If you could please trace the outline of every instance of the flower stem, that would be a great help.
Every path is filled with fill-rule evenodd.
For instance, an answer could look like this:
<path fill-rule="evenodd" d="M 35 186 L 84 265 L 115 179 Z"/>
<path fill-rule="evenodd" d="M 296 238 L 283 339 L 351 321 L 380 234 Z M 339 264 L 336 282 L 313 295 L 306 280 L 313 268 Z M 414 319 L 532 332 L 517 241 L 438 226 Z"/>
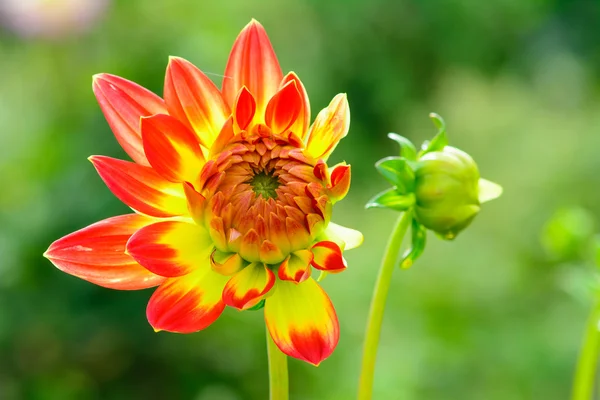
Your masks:
<path fill-rule="evenodd" d="M 600 316 L 600 298 L 598 298 L 589 316 L 576 369 L 572 396 L 572 400 L 591 400 L 594 393 L 594 384 L 596 381 L 597 369 L 600 347 L 600 332 L 599 328 Z"/>
<path fill-rule="evenodd" d="M 269 378 L 270 400 L 288 400 L 288 375 L 287 356 L 281 352 L 272 339 L 267 328 L 267 348 L 268 358 Z"/>
<path fill-rule="evenodd" d="M 361 372 L 359 383 L 358 400 L 371 400 L 372 396 L 375 365 L 378 345 L 379 341 L 385 306 L 393 272 L 396 266 L 404 237 L 412 218 L 412 212 L 404 212 L 400 217 L 389 239 L 379 272 L 372 299 L 366 331 Z"/>

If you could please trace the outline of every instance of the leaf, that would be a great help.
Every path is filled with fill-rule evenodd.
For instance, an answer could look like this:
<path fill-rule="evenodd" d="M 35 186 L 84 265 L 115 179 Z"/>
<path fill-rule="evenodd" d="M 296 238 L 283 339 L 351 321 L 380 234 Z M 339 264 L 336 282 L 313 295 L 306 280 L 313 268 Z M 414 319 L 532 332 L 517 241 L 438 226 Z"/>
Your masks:
<path fill-rule="evenodd" d="M 444 147 L 448 145 L 448 141 L 446 133 L 446 128 L 445 123 L 441 116 L 435 113 L 430 113 L 429 116 L 432 120 L 434 124 L 438 129 L 438 132 L 431 141 L 424 142 L 420 155 L 422 155 L 430 152 L 439 151 L 443 150 Z"/>
<path fill-rule="evenodd" d="M 371 208 L 377 207 L 382 208 L 388 208 L 399 211 L 403 211 L 407 210 L 414 205 L 415 201 L 415 197 L 413 193 L 403 195 L 397 192 L 396 188 L 391 188 L 374 196 L 366 205 L 366 209 Z"/>
<path fill-rule="evenodd" d="M 399 144 L 400 148 L 400 156 L 405 158 L 408 160 L 417 160 L 417 151 L 414 145 L 411 141 L 404 137 L 395 133 L 388 133 L 388 138 L 389 138 Z"/>
<path fill-rule="evenodd" d="M 401 261 L 400 267 L 404 269 L 410 268 L 419 257 L 423 254 L 426 243 L 427 230 L 424 226 L 420 224 L 414 219 L 412 221 L 412 229 L 411 248 L 404 253 L 402 263 Z"/>
<path fill-rule="evenodd" d="M 479 189 L 479 195 L 478 195 L 480 203 L 484 203 L 495 199 L 499 197 L 503 192 L 503 188 L 499 185 L 495 183 L 482 178 L 480 178 L 478 183 Z"/>
<path fill-rule="evenodd" d="M 400 194 L 405 194 L 414 191 L 414 182 L 415 176 L 413 171 L 404 158 L 396 157 L 388 157 L 378 161 L 375 165 L 378 170 L 389 182 L 395 186 Z"/>

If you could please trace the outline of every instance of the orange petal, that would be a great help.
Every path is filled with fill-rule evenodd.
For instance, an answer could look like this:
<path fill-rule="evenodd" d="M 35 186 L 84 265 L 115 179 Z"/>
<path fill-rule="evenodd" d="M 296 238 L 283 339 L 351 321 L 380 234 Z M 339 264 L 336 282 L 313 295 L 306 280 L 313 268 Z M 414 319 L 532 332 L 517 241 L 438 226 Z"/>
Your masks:
<path fill-rule="evenodd" d="M 256 111 L 256 102 L 254 98 L 251 94 L 246 87 L 242 87 L 242 88 L 236 98 L 235 103 L 233 107 L 233 120 L 237 129 L 241 130 L 245 130 L 253 119 L 255 115 Z"/>
<path fill-rule="evenodd" d="M 289 82 L 293 81 L 296 83 L 296 87 L 299 93 L 301 101 L 301 105 L 298 116 L 293 124 L 288 129 L 304 141 L 306 135 L 307 135 L 310 124 L 310 104 L 306 89 L 298 77 L 294 72 L 289 72 L 282 80 L 281 87 L 285 86 Z"/>
<path fill-rule="evenodd" d="M 107 186 L 117 198 L 138 212 L 155 217 L 166 217 L 184 215 L 188 214 L 184 193 L 181 185 L 170 182 L 166 180 L 151 168 L 130 162 L 103 156 L 90 156 L 90 160 Z"/>
<path fill-rule="evenodd" d="M 214 271 L 222 275 L 229 276 L 233 275 L 241 270 L 244 266 L 245 262 L 238 253 L 228 253 L 222 252 L 218 250 L 214 250 L 210 257 L 211 262 L 211 266 Z"/>
<path fill-rule="evenodd" d="M 209 268 L 210 264 L 209 258 L 214 246 L 208 232 L 203 228 L 195 224 L 177 221 L 162 221 L 147 226 L 134 233 L 127 243 L 127 252 L 139 263 L 156 274 L 167 277 L 173 277 L 185 275 L 195 270 L 203 268 Z"/>
<path fill-rule="evenodd" d="M 322 241 L 315 244 L 311 249 L 314 257 L 311 263 L 316 269 L 333 273 L 341 272 L 347 268 L 347 266 L 342 254 L 340 247 L 335 243 L 330 241 Z"/>
<path fill-rule="evenodd" d="M 332 201 L 336 202 L 342 200 L 347 194 L 349 190 L 351 181 L 351 171 L 349 165 L 342 164 L 335 167 L 332 172 L 331 175 L 330 197 Z"/>
<path fill-rule="evenodd" d="M 213 272 L 210 267 L 206 267 L 182 277 L 172 278 L 167 279 L 154 293 L 149 301 L 147 308 L 147 317 L 149 322 L 156 331 L 161 330 L 180 333 L 191 333 L 204 329 L 215 321 L 221 314 L 225 306 L 222 300 L 222 291 L 228 278 Z"/>
<path fill-rule="evenodd" d="M 242 310 L 250 308 L 258 303 L 271 289 L 275 282 L 275 276 L 272 270 L 268 268 L 265 264 L 256 262 L 250 264 L 232 277 L 227 283 L 223 291 L 223 300 L 225 304 Z"/>
<path fill-rule="evenodd" d="M 268 37 L 262 25 L 253 19 L 242 31 L 237 38 L 231 51 L 224 75 L 222 91 L 227 104 L 233 105 L 239 90 L 245 85 L 256 99 L 258 115 L 263 115 L 268 101 L 276 92 L 283 76 L 277 59 Z"/>
<path fill-rule="evenodd" d="M 137 163 L 143 165 L 149 165 L 143 150 L 139 121 L 141 117 L 166 112 L 165 104 L 161 98 L 148 90 L 130 81 L 120 77 L 108 74 L 98 74 L 93 77 L 93 90 L 99 104 L 109 124 L 119 143 L 128 155 Z"/>
<path fill-rule="evenodd" d="M 308 250 L 299 250 L 289 255 L 287 259 L 280 265 L 278 272 L 278 277 L 282 280 L 290 281 L 300 283 L 309 278 L 311 273 L 311 262 L 313 259 L 313 253 Z"/>
<path fill-rule="evenodd" d="M 228 116 L 230 111 L 219 90 L 209 78 L 189 61 L 176 57 L 171 57 L 167 69 L 164 92 L 165 101 L 170 115 L 183 122 L 186 126 L 197 134 L 200 141 L 205 147 L 209 148 L 220 131 Z"/>
<path fill-rule="evenodd" d="M 135 231 L 152 222 L 150 218 L 135 214 L 130 214 L 110 218 L 93 224 L 87 227 L 72 233 L 54 242 L 44 254 L 56 267 L 62 271 L 98 285 L 109 288 L 124 290 L 136 290 L 156 286 L 164 281 L 163 277 L 157 276 L 140 265 L 130 256 L 125 253 L 126 242 Z"/>
<path fill-rule="evenodd" d="M 344 94 L 338 94 L 330 103 L 328 107 L 322 110 L 317 116 L 310 130 L 307 145 L 304 154 L 315 159 L 323 158 L 325 161 L 333 151 L 341 139 L 347 135 L 349 129 L 350 119 L 350 113 L 346 95 Z"/>
<path fill-rule="evenodd" d="M 274 134 L 280 134 L 288 130 L 295 122 L 298 118 L 303 107 L 303 102 L 295 81 L 293 80 L 282 87 L 270 100 L 267 106 L 265 116 L 265 122 L 271 129 Z"/>
<path fill-rule="evenodd" d="M 266 299 L 264 313 L 268 329 L 275 343 L 283 353 L 316 365 L 331 355 L 339 340 L 339 327 L 335 310 L 328 296 L 323 290 L 313 279 L 309 279 L 299 284 L 286 281 L 278 281 L 271 296 Z"/>
<path fill-rule="evenodd" d="M 205 204 L 205 197 L 194 189 L 190 183 L 186 182 L 183 186 L 185 195 L 187 200 L 188 211 L 196 223 L 200 225 L 203 223 L 203 215 Z"/>
<path fill-rule="evenodd" d="M 171 116 L 160 114 L 141 119 L 142 134 L 145 153 L 152 167 L 167 180 L 174 182 L 189 182 L 196 185 L 201 171 L 205 161 L 196 138 L 181 122 Z"/>

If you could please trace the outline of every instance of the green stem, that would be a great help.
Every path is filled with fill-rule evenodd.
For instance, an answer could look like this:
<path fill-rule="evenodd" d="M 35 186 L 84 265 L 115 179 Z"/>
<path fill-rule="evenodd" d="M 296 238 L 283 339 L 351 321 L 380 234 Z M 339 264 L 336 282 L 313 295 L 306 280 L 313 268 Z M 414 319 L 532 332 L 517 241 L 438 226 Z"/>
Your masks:
<path fill-rule="evenodd" d="M 269 378 L 270 400 L 288 400 L 288 375 L 287 356 L 281 352 L 272 339 L 267 328 L 267 348 L 268 358 Z"/>
<path fill-rule="evenodd" d="M 400 217 L 389 239 L 379 272 L 372 299 L 366 331 L 361 372 L 359 383 L 358 400 L 371 400 L 372 398 L 375 364 L 383 317 L 385 306 L 393 272 L 397 264 L 403 239 L 412 219 L 412 212 L 404 212 Z"/>
<path fill-rule="evenodd" d="M 600 347 L 600 332 L 599 328 L 600 316 L 600 298 L 598 298 L 593 308 L 588 319 L 586 329 L 584 334 L 583 341 L 576 369 L 572 396 L 572 400 L 591 400 L 594 392 L 594 384 L 596 381 L 597 369 Z"/>

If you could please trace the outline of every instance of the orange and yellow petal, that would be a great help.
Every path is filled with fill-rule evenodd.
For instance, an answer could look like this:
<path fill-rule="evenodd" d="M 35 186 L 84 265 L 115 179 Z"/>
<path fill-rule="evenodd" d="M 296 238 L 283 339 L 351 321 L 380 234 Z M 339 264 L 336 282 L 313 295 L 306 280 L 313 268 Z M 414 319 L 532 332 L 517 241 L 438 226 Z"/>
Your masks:
<path fill-rule="evenodd" d="M 347 267 L 346 263 L 342 255 L 342 250 L 335 242 L 327 241 L 322 241 L 313 245 L 311 251 L 314 257 L 311 263 L 313 267 L 322 271 L 326 271 L 330 273 L 336 273 L 344 271 Z"/>
<path fill-rule="evenodd" d="M 295 83 L 301 99 L 301 105 L 298 116 L 293 124 L 288 129 L 302 140 L 304 140 L 310 126 L 310 102 L 305 88 L 298 76 L 293 72 L 289 72 L 282 80 L 281 87 L 285 86 L 289 82 L 294 81 Z"/>
<path fill-rule="evenodd" d="M 214 322 L 221 314 L 225 307 L 222 297 L 222 291 L 228 278 L 212 271 L 208 265 L 185 276 L 167 279 L 154 293 L 150 299 L 147 308 L 147 318 L 152 327 L 157 331 L 166 331 L 180 333 L 191 333 L 204 329 Z"/>
<path fill-rule="evenodd" d="M 135 214 L 130 214 L 110 218 L 93 224 L 55 241 L 44 254 L 56 267 L 62 271 L 103 287 L 122 290 L 136 290 L 156 286 L 163 282 L 165 278 L 154 274 L 140 265 L 130 256 L 125 253 L 126 243 L 134 232 L 153 221 L 151 218 Z"/>
<path fill-rule="evenodd" d="M 329 298 L 322 288 L 311 278 L 299 284 L 286 281 L 278 281 L 271 296 L 266 299 L 264 312 L 266 324 L 274 341 L 281 351 L 290 356 L 318 365 L 324 360 L 331 355 L 339 340 L 339 326 L 335 310 Z"/>
<path fill-rule="evenodd" d="M 332 169 L 330 180 L 331 180 L 331 185 L 329 188 L 330 197 L 333 202 L 341 201 L 347 194 L 349 190 L 351 181 L 351 167 L 345 164 L 341 164 Z"/>
<path fill-rule="evenodd" d="M 291 80 L 282 87 L 270 100 L 266 108 L 265 119 L 266 125 L 271 128 L 272 133 L 277 135 L 287 131 L 297 120 L 303 107 L 303 102 L 295 80 Z"/>
<path fill-rule="evenodd" d="M 290 254 L 281 264 L 278 271 L 278 275 L 279 279 L 299 283 L 303 282 L 310 277 L 311 271 L 311 263 L 314 257 L 312 252 L 308 250 L 300 250 Z"/>
<path fill-rule="evenodd" d="M 217 87 L 205 74 L 190 62 L 178 57 L 171 57 L 167 69 L 164 92 L 165 101 L 170 115 L 181 121 L 197 135 L 200 141 L 205 147 L 210 148 L 230 113 L 230 108 L 226 103 Z"/>
<path fill-rule="evenodd" d="M 263 115 L 268 101 L 277 91 L 283 76 L 280 66 L 267 34 L 261 24 L 253 19 L 242 31 L 237 38 L 232 49 L 225 69 L 222 90 L 224 97 L 228 105 L 233 105 L 239 91 L 244 86 L 254 95 L 257 105 L 257 114 Z"/>
<path fill-rule="evenodd" d="M 350 119 L 350 112 L 346 94 L 338 94 L 330 103 L 327 108 L 323 109 L 317 116 L 310 130 L 307 145 L 304 154 L 311 158 L 326 160 L 333 151 L 341 139 L 347 135 L 349 129 Z"/>
<path fill-rule="evenodd" d="M 195 185 L 205 162 L 202 152 L 196 138 L 192 132 L 176 119 L 167 115 L 160 114 L 141 119 L 142 134 L 144 149 L 149 162 L 156 171 L 166 179 L 173 182 L 189 182 Z"/>
<path fill-rule="evenodd" d="M 187 204 L 182 185 L 168 181 L 151 168 L 131 162 L 125 161 L 103 156 L 91 156 L 89 159 L 96 169 L 100 176 L 112 193 L 124 203 L 136 211 L 154 217 L 166 217 L 188 215 Z"/>
<path fill-rule="evenodd" d="M 207 231 L 202 227 L 192 223 L 177 221 L 162 221 L 144 227 L 131 236 L 127 244 L 127 252 L 139 263 L 149 270 L 159 275 L 167 277 L 173 277 L 185 275 L 199 268 L 210 268 L 210 255 L 213 250 L 213 244 Z"/>
<path fill-rule="evenodd" d="M 119 143 L 128 155 L 137 163 L 143 165 L 149 165 L 144 153 L 139 124 L 140 117 L 167 112 L 164 102 L 160 97 L 140 86 L 130 81 L 120 77 L 108 74 L 98 74 L 93 77 L 93 90 L 99 104 L 109 124 Z"/>
<path fill-rule="evenodd" d="M 256 102 L 253 96 L 246 87 L 242 87 L 239 92 L 235 100 L 233 107 L 232 115 L 235 128 L 239 130 L 245 130 L 250 124 L 254 118 L 256 113 Z M 230 132 L 226 131 L 224 132 L 228 133 Z"/>
<path fill-rule="evenodd" d="M 250 308 L 257 304 L 272 289 L 276 279 L 272 270 L 262 263 L 254 262 L 232 276 L 227 283 L 223 291 L 223 300 L 225 304 L 242 310 Z"/>

